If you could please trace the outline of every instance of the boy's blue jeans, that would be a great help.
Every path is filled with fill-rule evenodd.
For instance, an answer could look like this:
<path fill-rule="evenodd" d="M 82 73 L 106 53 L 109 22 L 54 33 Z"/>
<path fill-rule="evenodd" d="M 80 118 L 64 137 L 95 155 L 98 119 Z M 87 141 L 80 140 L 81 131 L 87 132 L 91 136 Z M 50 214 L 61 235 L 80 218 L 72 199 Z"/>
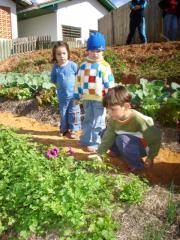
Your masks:
<path fill-rule="evenodd" d="M 60 119 L 60 132 L 63 133 L 67 131 L 68 130 L 73 131 L 77 131 L 81 129 L 80 109 L 80 106 L 78 105 L 74 105 L 73 100 L 73 98 L 69 99 L 59 99 L 59 103 Z"/>
<path fill-rule="evenodd" d="M 142 157 L 145 157 L 147 154 L 145 149 L 143 145 L 138 137 L 127 134 L 120 134 L 119 136 L 118 134 L 114 143 L 111 148 L 111 151 L 123 157 L 128 163 L 131 168 L 141 169 L 144 168 L 144 164 L 142 160 Z"/>
<path fill-rule="evenodd" d="M 83 106 L 85 114 L 85 115 L 82 127 L 83 128 L 83 132 L 80 138 L 80 142 L 81 144 L 86 146 L 90 146 L 96 149 L 97 149 L 99 145 L 101 142 L 101 138 L 100 134 L 105 128 L 105 116 L 106 114 L 105 109 L 100 101 L 88 100 L 84 100 L 83 102 Z"/>

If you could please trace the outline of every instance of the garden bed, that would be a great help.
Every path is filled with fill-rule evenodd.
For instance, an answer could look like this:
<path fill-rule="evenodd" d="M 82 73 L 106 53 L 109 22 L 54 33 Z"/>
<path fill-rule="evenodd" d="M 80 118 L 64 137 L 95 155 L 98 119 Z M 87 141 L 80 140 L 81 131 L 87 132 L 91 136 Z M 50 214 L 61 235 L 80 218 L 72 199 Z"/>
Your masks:
<path fill-rule="evenodd" d="M 118 168 L 111 165 L 93 161 L 77 161 L 79 154 L 74 154 L 75 159 L 67 154 L 67 143 L 62 143 L 69 140 L 57 136 L 57 128 L 36 121 L 25 117 L 18 117 L 5 113 L 1 114 L 0 123 L 4 125 L 1 129 L 0 134 L 1 143 L 0 162 L 3 163 L 0 168 L 1 182 L 1 212 L 0 210 L 1 221 L 0 236 L 2 240 L 16 239 L 23 240 L 55 240 L 59 238 L 67 240 L 82 240 L 90 239 L 97 240 L 101 239 L 106 240 L 153 240 L 158 239 L 171 240 L 177 240 L 179 232 L 178 226 L 180 206 L 179 207 L 180 196 L 179 187 L 173 185 L 161 186 L 167 176 L 172 170 L 169 164 L 166 172 L 162 164 L 156 173 L 154 168 L 150 169 L 150 173 L 151 177 L 158 177 L 159 186 L 155 185 L 148 186 L 146 182 L 142 181 L 142 177 L 148 177 L 147 173 L 142 175 L 140 179 L 135 176 L 126 174 L 123 170 L 123 165 L 119 165 Z M 49 144 L 59 147 L 60 152 L 58 157 L 48 159 L 46 154 Z M 34 141 L 26 140 L 24 134 L 31 133 Z M 5 126 L 16 127 L 17 134 L 13 131 L 8 130 Z M 75 140 L 71 140 L 71 146 L 75 149 L 77 145 Z M 81 160 L 85 160 L 87 153 L 81 152 Z M 179 172 L 177 166 L 173 173 L 173 177 Z M 171 157 L 169 152 L 166 157 L 169 161 Z M 161 155 L 161 162 L 164 156 L 165 150 Z M 155 160 L 155 168 L 160 164 Z M 6 122 L 1 120 L 6 118 Z M 177 160 L 174 154 L 174 160 Z M 170 183 L 169 178 L 167 183 Z"/>
<path fill-rule="evenodd" d="M 49 73 L 52 67 L 51 58 L 51 50 L 45 50 L 12 57 L 2 63 L 0 69 L 0 96 L 0 142 L 1 146 L 0 157 L 0 209 L 0 236 L 1 240 L 17 239 L 22 240 L 57 240 L 60 236 L 60 240 L 85 240 L 89 239 L 96 240 L 170 240 L 179 240 L 180 190 L 180 166 L 179 162 L 180 156 L 179 133 L 180 128 L 179 121 L 179 107 L 180 89 L 179 84 L 180 75 L 180 42 L 169 42 L 153 44 L 110 47 L 105 54 L 105 58 L 112 66 L 116 81 L 133 85 L 126 85 L 133 95 L 133 106 L 148 115 L 153 117 L 162 130 L 163 136 L 161 149 L 151 168 L 139 172 L 139 177 L 127 174 L 127 164 L 121 159 L 114 157 L 106 159 L 106 164 L 94 161 L 88 161 L 88 153 L 85 148 L 80 147 L 77 140 L 73 140 L 66 137 L 59 137 L 59 115 L 55 89 L 50 82 Z M 71 55 L 72 59 L 78 63 L 82 61 L 85 55 L 85 49 L 73 49 Z M 57 158 L 47 159 L 47 149 L 55 147 L 61 150 Z M 74 156 L 68 156 L 70 147 Z M 25 134 L 30 134 L 30 139 L 26 140 Z M 16 128 L 15 132 L 5 128 Z M 157 81 L 152 82 L 140 78 Z"/>
<path fill-rule="evenodd" d="M 115 76 L 116 82 L 129 83 L 138 83 L 140 78 L 145 78 L 149 80 L 159 79 L 169 82 L 167 83 L 174 82 L 180 83 L 180 42 L 166 42 L 162 43 L 150 43 L 146 45 L 139 45 L 141 44 L 126 46 L 122 46 L 108 47 L 108 51 L 105 54 L 105 58 L 110 64 L 113 70 Z M 8 72 L 31 73 L 40 73 L 44 71 L 51 71 L 52 67 L 52 55 L 51 57 L 52 50 L 43 50 L 29 53 L 28 53 L 17 56 L 12 57 L 2 62 L 0 68 L 0 72 Z M 86 55 L 85 49 L 71 49 L 71 59 L 79 64 L 83 60 Z"/>

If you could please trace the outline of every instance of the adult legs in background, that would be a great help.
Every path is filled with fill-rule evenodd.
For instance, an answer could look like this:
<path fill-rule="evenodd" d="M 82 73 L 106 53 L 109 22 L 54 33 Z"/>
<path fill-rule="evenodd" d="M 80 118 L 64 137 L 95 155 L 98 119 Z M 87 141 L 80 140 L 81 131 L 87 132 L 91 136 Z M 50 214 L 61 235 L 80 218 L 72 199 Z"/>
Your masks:
<path fill-rule="evenodd" d="M 132 44 L 132 42 L 135 32 L 137 25 L 136 19 L 132 17 L 130 19 L 129 29 L 129 33 L 126 41 L 126 44 Z"/>
<path fill-rule="evenodd" d="M 146 28 L 145 22 L 145 18 L 143 17 L 141 17 L 140 22 L 138 26 L 139 36 L 142 43 L 147 43 Z"/>
<path fill-rule="evenodd" d="M 174 41 L 175 41 L 177 37 L 178 23 L 177 16 L 172 14 L 167 14 L 164 16 L 163 23 L 163 28 L 164 34 L 169 40 Z"/>

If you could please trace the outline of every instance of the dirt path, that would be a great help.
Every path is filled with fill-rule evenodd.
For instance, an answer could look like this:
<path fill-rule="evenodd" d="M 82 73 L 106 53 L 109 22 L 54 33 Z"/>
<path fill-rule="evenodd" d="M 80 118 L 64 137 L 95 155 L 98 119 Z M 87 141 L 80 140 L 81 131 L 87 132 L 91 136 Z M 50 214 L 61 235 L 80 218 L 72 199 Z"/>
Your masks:
<path fill-rule="evenodd" d="M 13 127 L 17 128 L 19 133 L 31 134 L 35 142 L 36 141 L 45 144 L 52 144 L 58 147 L 63 147 L 67 148 L 71 146 L 75 152 L 75 158 L 79 160 L 86 160 L 89 153 L 85 151 L 85 149 L 79 147 L 77 140 L 73 140 L 66 138 L 62 138 L 58 136 L 58 128 L 50 125 L 39 122 L 34 119 L 25 117 L 20 117 L 16 116 L 11 113 L 4 112 L 0 112 L 0 124 L 7 125 L 5 126 Z M 170 184 L 173 180 L 175 184 L 180 185 L 180 153 L 173 152 L 167 148 L 161 148 L 159 153 L 155 160 L 155 164 L 151 169 L 145 170 L 140 174 L 147 178 L 151 183 L 156 184 Z M 127 164 L 117 158 L 111 158 L 112 163 L 120 168 L 122 172 L 127 170 Z"/>

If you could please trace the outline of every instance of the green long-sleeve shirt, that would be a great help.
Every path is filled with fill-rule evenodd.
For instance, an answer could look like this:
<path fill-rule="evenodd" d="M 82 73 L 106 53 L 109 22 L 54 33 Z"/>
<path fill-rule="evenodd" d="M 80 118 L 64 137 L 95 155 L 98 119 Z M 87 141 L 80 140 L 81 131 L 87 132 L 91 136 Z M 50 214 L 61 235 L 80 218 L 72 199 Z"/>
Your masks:
<path fill-rule="evenodd" d="M 102 155 L 102 154 L 106 153 L 109 148 L 111 147 L 115 140 L 117 135 L 120 134 L 127 134 L 132 135 L 138 137 L 144 146 L 146 150 L 147 154 L 147 158 L 152 161 L 158 153 L 159 149 L 160 149 L 161 139 L 161 133 L 159 129 L 154 126 L 154 124 L 153 119 L 144 115 L 137 111 L 133 110 L 130 118 L 124 121 L 112 120 L 109 121 L 107 128 L 104 135 L 102 139 L 102 143 L 100 145 L 98 149 L 98 154 Z"/>

